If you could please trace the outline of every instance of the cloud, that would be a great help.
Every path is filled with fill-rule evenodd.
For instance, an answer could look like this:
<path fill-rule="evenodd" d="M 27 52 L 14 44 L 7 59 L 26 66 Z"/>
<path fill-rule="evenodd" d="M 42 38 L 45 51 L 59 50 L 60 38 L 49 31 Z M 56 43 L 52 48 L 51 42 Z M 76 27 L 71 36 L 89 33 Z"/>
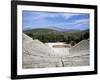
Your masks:
<path fill-rule="evenodd" d="M 62 13 L 61 15 L 66 19 L 68 19 L 74 16 L 78 15 L 80 14 L 70 13 Z"/>
<path fill-rule="evenodd" d="M 84 29 L 82 28 L 87 27 L 88 29 L 89 25 L 89 14 L 85 14 L 75 13 L 69 13 L 61 12 L 63 13 L 59 12 L 60 13 L 56 12 L 41 12 L 27 11 L 23 11 L 23 28 L 31 27 L 32 28 L 43 27 L 54 26 L 62 28 L 72 28 L 73 29 L 77 28 Z"/>

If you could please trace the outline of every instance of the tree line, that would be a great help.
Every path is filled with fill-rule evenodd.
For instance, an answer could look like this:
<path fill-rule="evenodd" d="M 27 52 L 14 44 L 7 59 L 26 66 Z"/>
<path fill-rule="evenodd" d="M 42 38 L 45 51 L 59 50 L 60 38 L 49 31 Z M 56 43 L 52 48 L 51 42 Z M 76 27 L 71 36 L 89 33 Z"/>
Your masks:
<path fill-rule="evenodd" d="M 87 39 L 89 39 L 89 32 L 84 32 L 86 33 L 80 33 L 80 35 L 74 34 L 69 35 L 71 34 L 53 34 L 55 33 L 47 34 L 41 34 L 31 33 L 27 33 L 27 35 L 34 39 L 37 39 L 45 43 L 48 42 L 64 42 L 68 44 L 74 45 L 82 40 Z"/>

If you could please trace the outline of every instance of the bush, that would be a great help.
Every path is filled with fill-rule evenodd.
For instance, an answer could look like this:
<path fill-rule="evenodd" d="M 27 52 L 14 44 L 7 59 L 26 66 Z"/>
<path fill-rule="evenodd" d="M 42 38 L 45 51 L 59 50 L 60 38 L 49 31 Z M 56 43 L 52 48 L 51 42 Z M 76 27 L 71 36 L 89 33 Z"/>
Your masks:
<path fill-rule="evenodd" d="M 73 46 L 76 44 L 74 43 L 76 42 L 72 41 L 69 43 Z"/>

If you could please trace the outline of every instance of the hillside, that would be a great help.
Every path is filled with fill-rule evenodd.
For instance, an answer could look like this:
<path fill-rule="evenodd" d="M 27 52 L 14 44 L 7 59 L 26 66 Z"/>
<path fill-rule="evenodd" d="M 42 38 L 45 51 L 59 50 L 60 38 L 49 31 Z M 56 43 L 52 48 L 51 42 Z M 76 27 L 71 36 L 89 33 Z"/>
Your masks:
<path fill-rule="evenodd" d="M 31 33 L 40 34 L 44 34 L 57 33 L 61 33 L 59 31 L 51 29 L 43 28 L 36 28 L 38 29 L 33 29 L 24 31 L 24 33 Z"/>
<path fill-rule="evenodd" d="M 81 31 L 79 30 L 66 30 L 65 28 L 65 31 L 59 31 L 61 30 L 57 28 L 55 29 L 51 28 L 53 29 L 43 28 L 36 28 L 38 29 L 33 29 L 22 31 L 33 39 L 37 39 L 41 41 L 42 42 L 65 42 L 69 44 L 69 43 L 73 45 L 74 45 L 82 40 L 90 38 L 89 37 L 89 29 Z"/>

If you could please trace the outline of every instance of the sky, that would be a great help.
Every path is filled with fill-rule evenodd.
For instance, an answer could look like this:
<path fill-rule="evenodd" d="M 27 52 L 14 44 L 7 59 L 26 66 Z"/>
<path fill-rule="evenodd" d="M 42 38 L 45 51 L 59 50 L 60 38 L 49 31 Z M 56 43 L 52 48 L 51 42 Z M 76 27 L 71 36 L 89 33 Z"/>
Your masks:
<path fill-rule="evenodd" d="M 61 12 L 42 12 L 44 11 L 39 12 L 35 11 L 31 11 L 23 10 L 22 13 L 22 22 L 23 30 L 37 28 L 42 28 L 55 27 L 65 29 L 75 29 L 82 30 L 89 29 L 89 23 L 90 17 L 88 13 L 75 13 Z"/>

